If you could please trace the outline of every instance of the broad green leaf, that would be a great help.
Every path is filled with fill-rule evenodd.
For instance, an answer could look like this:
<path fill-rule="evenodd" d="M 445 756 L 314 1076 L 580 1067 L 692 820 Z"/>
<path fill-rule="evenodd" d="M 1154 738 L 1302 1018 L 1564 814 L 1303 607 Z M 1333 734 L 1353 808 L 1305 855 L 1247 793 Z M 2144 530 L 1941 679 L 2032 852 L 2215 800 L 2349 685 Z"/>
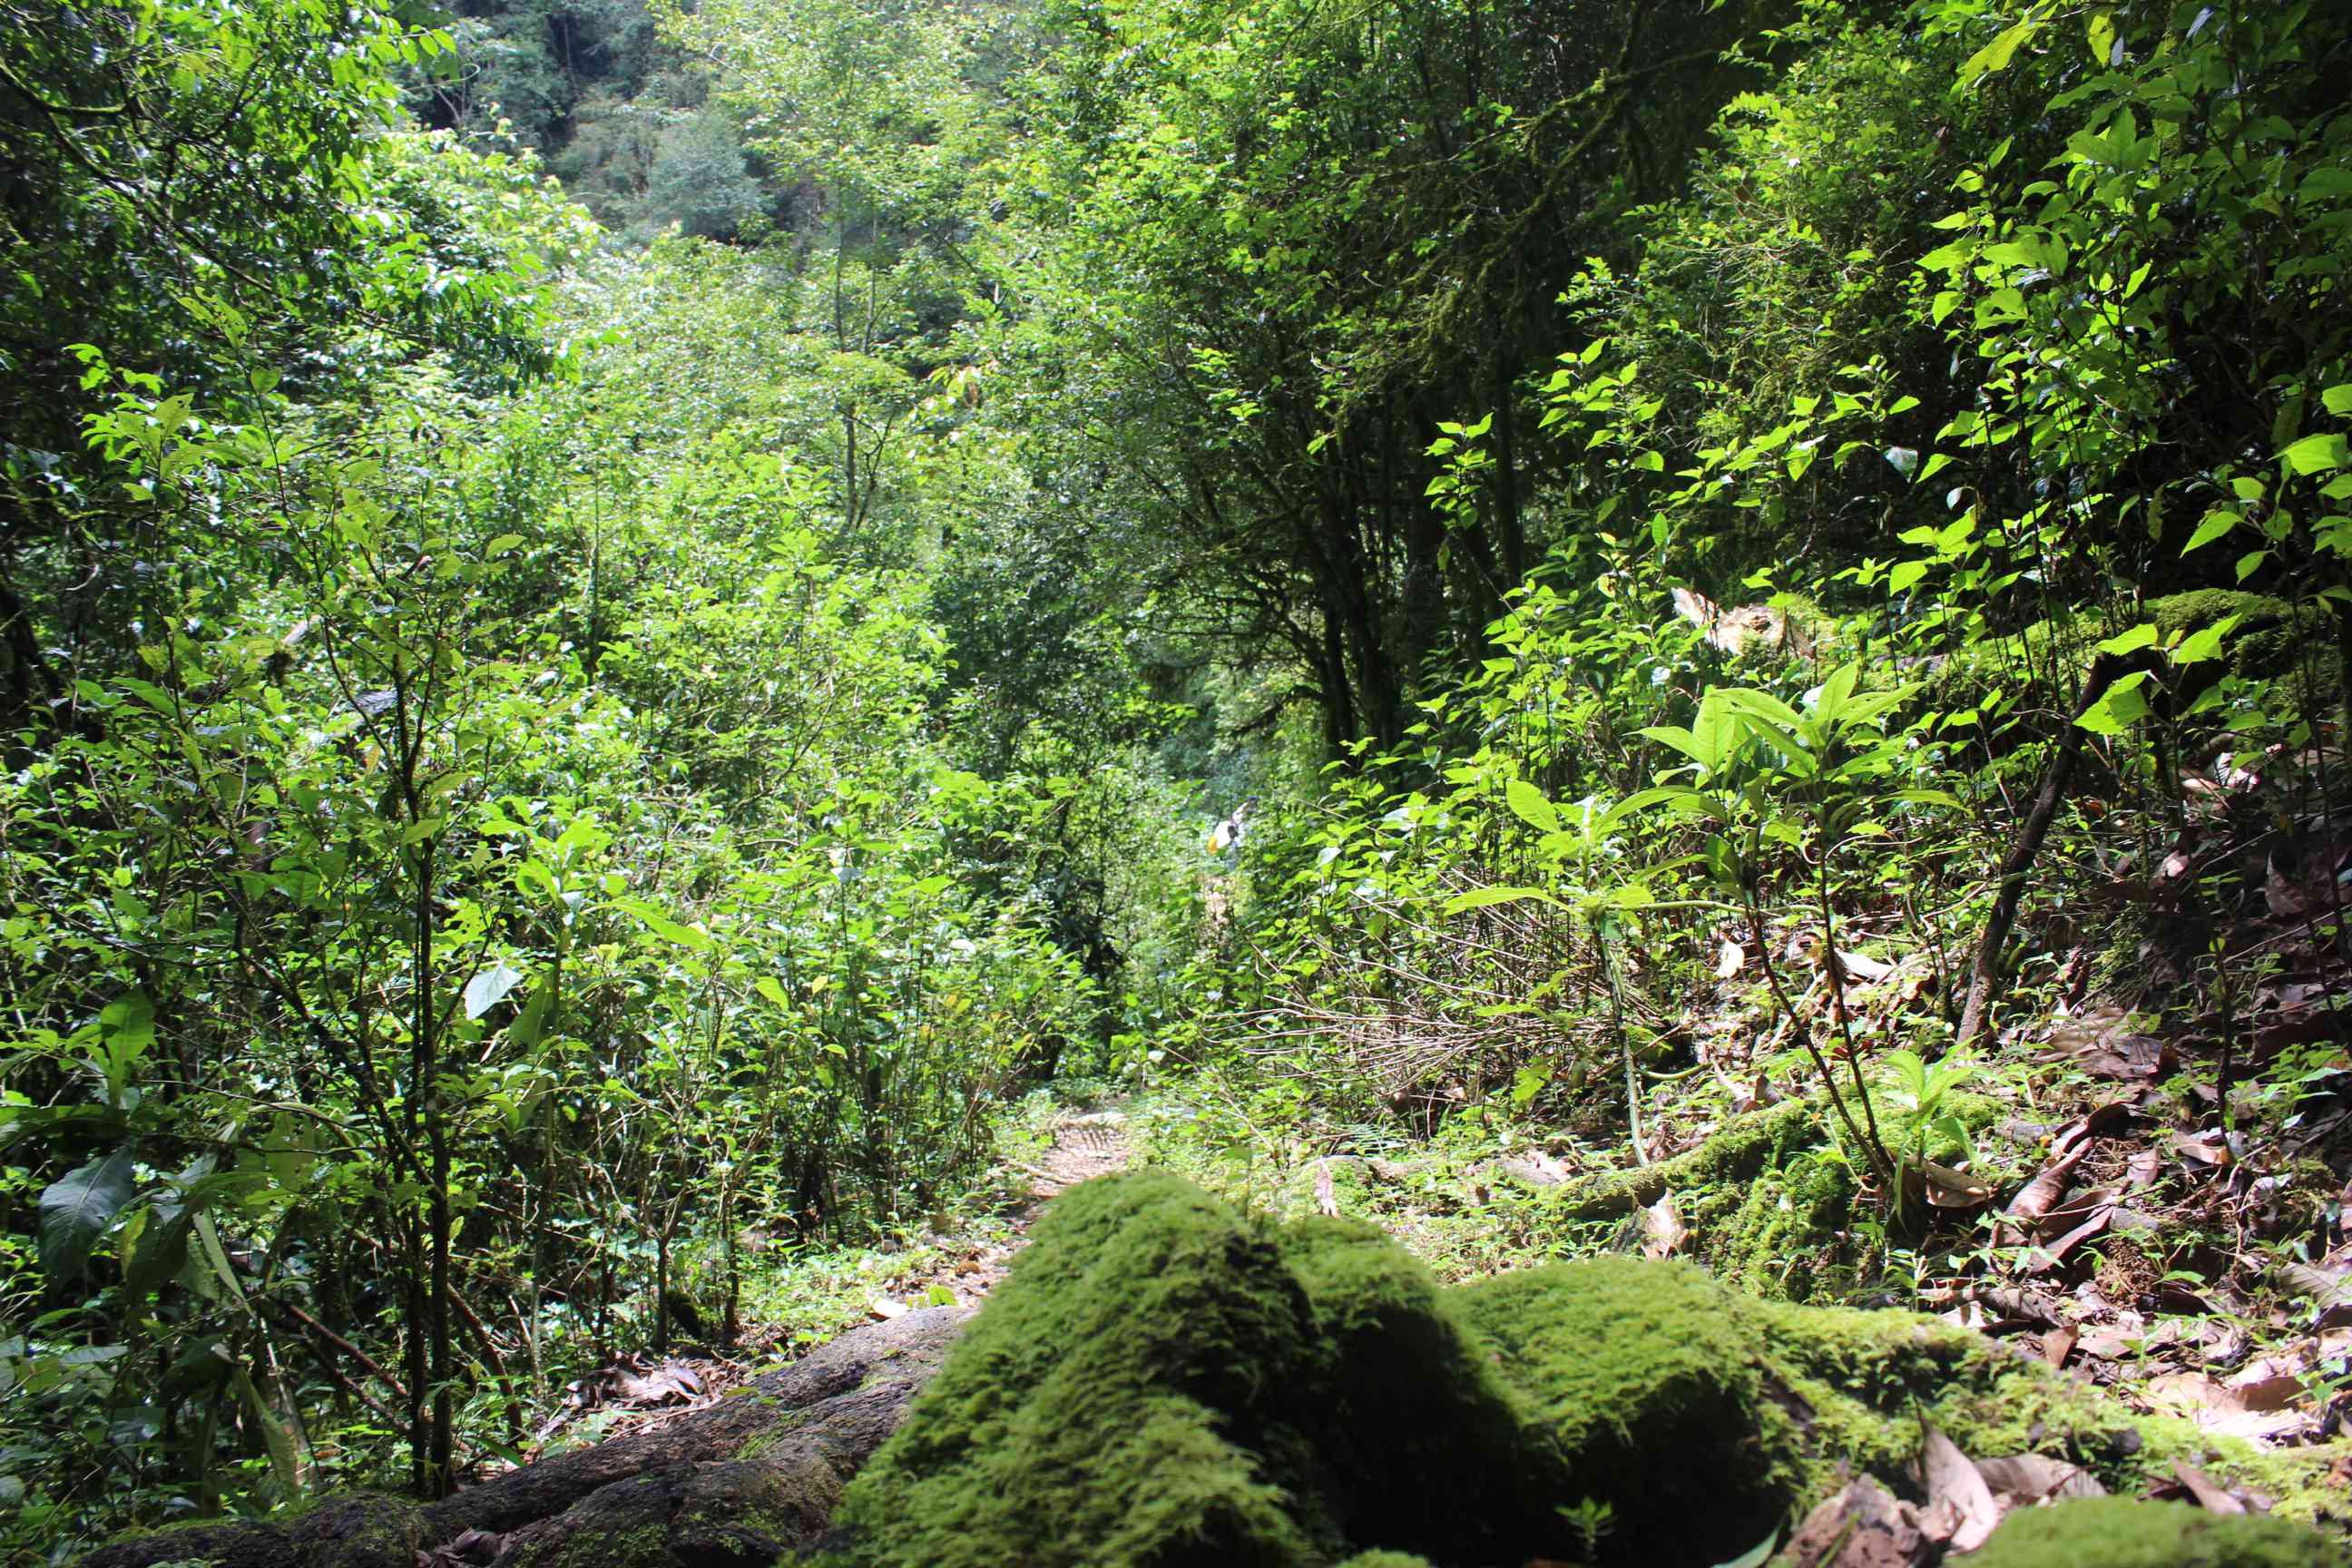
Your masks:
<path fill-rule="evenodd" d="M 1509 809 L 1524 822 L 1543 833 L 1556 833 L 1561 830 L 1561 821 L 1554 805 L 1541 792 L 1524 781 L 1513 780 L 1506 787 L 1506 799 Z"/>
<path fill-rule="evenodd" d="M 125 1268 L 124 1282 L 126 1290 L 136 1299 L 152 1295 L 178 1275 L 186 1263 L 194 1214 L 185 1207 L 175 1207 L 168 1215 L 160 1212 L 141 1236 Z"/>
<path fill-rule="evenodd" d="M 2030 18 L 2011 26 L 1996 37 L 1993 41 L 1969 58 L 1959 72 L 1960 86 L 1966 87 L 1987 76 L 2006 70 L 2021 47 L 2029 41 L 2041 24 L 2038 19 Z"/>
<path fill-rule="evenodd" d="M 2075 721 L 2080 727 L 2093 733 L 2108 736 L 2120 734 L 2152 711 L 2141 688 L 2148 678 L 2147 671 L 2135 671 L 2115 681 L 2100 700 Z"/>
<path fill-rule="evenodd" d="M 135 1149 L 127 1145 L 75 1171 L 46 1188 L 39 1201 L 39 1251 L 43 1270 L 53 1282 L 74 1283 L 81 1279 L 90 1250 L 100 1235 L 131 1201 L 135 1192 Z"/>
<path fill-rule="evenodd" d="M 683 924 L 645 900 L 632 898 L 613 900 L 614 907 L 635 917 L 653 932 L 674 944 L 696 951 L 709 951 L 715 945 L 709 934 L 698 929 Z"/>
<path fill-rule="evenodd" d="M 2185 666 L 2217 658 L 2221 656 L 2226 638 L 2242 620 L 2242 616 L 2232 614 L 2189 636 L 2169 653 L 2169 658 L 2174 666 Z"/>
<path fill-rule="evenodd" d="M 2345 467 L 2352 458 L 2347 453 L 2347 438 L 2343 435 L 2333 433 L 2318 433 L 2303 437 L 2286 447 L 2280 456 L 2291 473 L 2307 475 L 2328 471 Z"/>
<path fill-rule="evenodd" d="M 501 958 L 489 968 L 479 973 L 467 983 L 463 993 L 463 1004 L 467 1020 L 477 1020 L 506 998 L 526 976 Z"/>
<path fill-rule="evenodd" d="M 2118 656 L 2124 655 L 2154 646 L 2158 641 L 2158 630 L 2153 624 L 2142 623 L 2096 644 L 2097 651 Z"/>
<path fill-rule="evenodd" d="M 2241 514 L 2227 508 L 2215 508 L 2208 512 L 2180 552 L 2185 556 L 2223 537 L 2242 521 Z"/>

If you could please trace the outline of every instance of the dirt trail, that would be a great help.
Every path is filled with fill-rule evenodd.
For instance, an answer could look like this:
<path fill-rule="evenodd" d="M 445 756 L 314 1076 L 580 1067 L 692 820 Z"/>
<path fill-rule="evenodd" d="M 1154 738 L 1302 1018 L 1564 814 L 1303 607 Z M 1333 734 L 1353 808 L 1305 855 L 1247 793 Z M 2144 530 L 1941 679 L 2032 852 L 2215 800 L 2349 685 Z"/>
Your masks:
<path fill-rule="evenodd" d="M 1124 1169 L 1134 1156 L 1125 1112 L 1116 1110 L 1066 1114 L 1053 1125 L 1054 1143 L 1033 1163 L 1017 1162 L 1006 1166 L 1008 1175 L 1027 1180 L 1028 1200 L 1010 1216 L 1010 1232 L 1000 1237 L 949 1237 L 940 1243 L 945 1258 L 939 1268 L 917 1274 L 902 1286 L 908 1302 L 920 1303 L 935 1286 L 952 1291 L 958 1305 L 974 1306 L 1000 1282 L 1013 1256 L 1026 1245 L 1030 1227 L 1051 1198 L 1080 1182 Z M 888 1302 L 877 1307 L 877 1315 L 891 1315 Z"/>

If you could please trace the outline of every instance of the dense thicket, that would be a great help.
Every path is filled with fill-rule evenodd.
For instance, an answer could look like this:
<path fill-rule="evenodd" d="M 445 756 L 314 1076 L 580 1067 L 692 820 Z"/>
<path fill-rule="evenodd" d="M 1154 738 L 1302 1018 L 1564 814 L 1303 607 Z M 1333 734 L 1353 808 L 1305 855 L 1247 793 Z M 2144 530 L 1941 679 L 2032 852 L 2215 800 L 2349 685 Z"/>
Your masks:
<path fill-rule="evenodd" d="M 2344 660 L 2352 648 L 2352 28 L 2334 6 L 1921 0 L 1916 5 L 1024 0 L 468 0 L 446 16 L 404 0 L 76 0 L 0 8 L 0 943 L 6 1544 L 29 1562 L 131 1521 L 278 1507 L 340 1480 L 439 1491 L 523 1447 L 563 1382 L 628 1350 L 729 1335 L 789 1260 L 939 1221 L 988 1166 L 1012 1102 L 1056 1073 L 1155 1084 L 1183 1105 L 1181 1145 L 1259 1169 L 1420 1148 L 1630 1170 L 1514 1232 L 1511 1258 L 1586 1248 L 1670 1161 L 1717 1271 L 1767 1293 L 1903 1300 L 2047 1272 L 2013 1226 L 1971 1220 L 2020 1170 L 1987 1141 L 2000 1099 L 2071 1102 L 2090 1070 L 2037 1061 L 2045 1019 L 2113 1005 L 2161 1047 L 2132 1114 L 2221 1154 L 2269 1207 L 2135 1256 L 2256 1321 L 2345 1275 Z"/>

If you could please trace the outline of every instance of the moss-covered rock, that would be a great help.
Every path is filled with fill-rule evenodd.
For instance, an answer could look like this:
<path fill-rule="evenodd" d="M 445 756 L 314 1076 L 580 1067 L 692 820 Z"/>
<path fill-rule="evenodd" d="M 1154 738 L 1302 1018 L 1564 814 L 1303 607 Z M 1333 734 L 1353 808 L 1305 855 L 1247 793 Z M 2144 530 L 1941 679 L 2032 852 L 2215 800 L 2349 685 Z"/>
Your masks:
<path fill-rule="evenodd" d="M 2307 1529 L 2281 1520 L 2254 1516 L 2219 1516 L 2184 1505 L 2144 1503 L 2123 1498 L 2102 1498 L 2015 1512 L 2005 1520 L 1984 1548 L 1965 1560 L 1970 1568 L 2336 1568 L 2347 1560 L 2342 1548 Z"/>
<path fill-rule="evenodd" d="M 2233 615 L 2239 620 L 2228 637 L 2223 664 L 2213 668 L 2249 677 L 2274 676 L 2293 668 L 2297 647 L 2292 626 L 2293 607 L 2284 600 L 2252 593 L 2222 589 L 2200 589 L 2148 600 L 2142 608 L 2147 618 L 2169 642 L 2177 637 L 2201 631 Z"/>
<path fill-rule="evenodd" d="M 1915 1457 L 1923 1416 L 1978 1452 L 2058 1451 L 2119 1463 L 2128 1415 L 1977 1336 L 1914 1314 L 1814 1309 L 1750 1299 L 1688 1266 L 1609 1257 L 1547 1267 L 1449 1290 L 1369 1226 L 1321 1220 L 1284 1226 L 1240 1216 L 1173 1175 L 1148 1172 L 1087 1184 L 1056 1201 L 1008 1280 L 844 1501 L 847 1560 L 869 1568 L 1250 1563 L 1310 1568 L 1381 1552 L 1446 1568 L 1541 1559 L 1666 1565 L 1717 1563 L 1755 1544 L 1776 1522 L 1835 1486 L 1842 1465 L 1898 1478 Z"/>

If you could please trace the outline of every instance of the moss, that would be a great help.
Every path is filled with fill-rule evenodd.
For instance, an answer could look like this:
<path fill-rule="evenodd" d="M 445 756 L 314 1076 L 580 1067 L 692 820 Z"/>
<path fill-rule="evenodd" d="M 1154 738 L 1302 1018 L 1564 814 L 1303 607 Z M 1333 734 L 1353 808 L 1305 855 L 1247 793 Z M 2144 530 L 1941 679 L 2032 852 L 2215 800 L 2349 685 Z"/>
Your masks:
<path fill-rule="evenodd" d="M 860 1568 L 951 1568 L 1019 1562 L 1039 1568 L 1162 1568 L 1223 1563 L 1311 1568 L 1346 1559 L 1451 1568 L 1538 1559 L 1668 1563 L 1726 1561 L 1857 1469 L 1895 1479 L 1911 1467 L 1924 1420 L 1972 1453 L 2063 1453 L 2124 1488 L 2194 1434 L 2151 1423 L 1981 1337 L 1913 1313 L 1822 1308 L 1755 1300 L 1687 1265 L 1596 1257 L 1448 1289 L 1370 1226 L 1320 1218 L 1286 1226 L 1243 1217 L 1169 1173 L 1143 1172 L 1084 1184 L 1055 1201 L 1012 1273 L 890 1441 L 848 1489 L 838 1520 Z"/>
<path fill-rule="evenodd" d="M 850 1488 L 842 1515 L 869 1561 L 953 1568 L 1025 1561 L 1037 1564 L 1308 1563 L 1336 1542 L 1330 1523 L 1313 1510 L 1311 1392 L 1328 1385 L 1330 1361 L 1303 1289 L 1269 1238 L 1178 1177 L 1149 1172 L 1081 1185 L 1057 1200 L 1039 1222 L 1028 1249 L 892 1439 Z"/>
<path fill-rule="evenodd" d="M 1814 1150 L 1798 1149 L 1772 1161 L 1745 1183 L 1725 1183 L 1695 1194 L 1685 1216 L 1707 1263 L 1721 1278 L 1764 1295 L 1801 1301 L 1812 1299 L 1828 1276 L 1847 1261 L 1846 1228 L 1856 1190 L 1851 1172 L 1840 1162 L 1820 1158 Z"/>
<path fill-rule="evenodd" d="M 1817 1116 L 1809 1100 L 1790 1100 L 1734 1120 L 1698 1148 L 1644 1168 L 1612 1173 L 1560 1188 L 1549 1205 L 1556 1217 L 1571 1221 L 1622 1214 L 1655 1202 L 1666 1191 L 1683 1192 L 1718 1184 L 1744 1183 L 1780 1159 L 1792 1148 L 1819 1142 Z"/>
<path fill-rule="evenodd" d="M 667 1526 L 662 1523 L 651 1523 L 621 1531 L 583 1531 L 569 1537 L 551 1560 L 553 1568 L 667 1568 L 670 1561 Z"/>
<path fill-rule="evenodd" d="M 1612 1556 L 1633 1561 L 1719 1561 L 1767 1532 L 1784 1507 L 1758 1420 L 1768 1371 L 1754 1356 L 1734 1297 L 1691 1266 L 1611 1257 L 1541 1268 L 1467 1287 L 1461 1291 L 1465 1316 L 1495 1354 L 1503 1376 L 1521 1392 L 1532 1426 L 1559 1449 L 1570 1495 L 1607 1506 L 1612 1524 L 1605 1545 Z"/>
<path fill-rule="evenodd" d="M 2142 613 L 2168 638 L 2201 630 L 2231 615 L 2240 619 L 2228 639 L 2226 667 L 2230 672 L 2249 677 L 2276 676 L 2293 668 L 2296 648 L 2292 628 L 2293 607 L 2284 600 L 2253 593 L 2220 589 L 2202 589 L 2161 597 L 2145 603 Z"/>
<path fill-rule="evenodd" d="M 2183 1505 L 2147 1503 L 2122 1498 L 2102 1498 L 2018 1511 L 2006 1519 L 1985 1547 L 1968 1560 L 1972 1568 L 2329 1568 L 2345 1561 L 2341 1549 L 2313 1531 L 2284 1521 L 2256 1516 L 2219 1516 Z"/>

